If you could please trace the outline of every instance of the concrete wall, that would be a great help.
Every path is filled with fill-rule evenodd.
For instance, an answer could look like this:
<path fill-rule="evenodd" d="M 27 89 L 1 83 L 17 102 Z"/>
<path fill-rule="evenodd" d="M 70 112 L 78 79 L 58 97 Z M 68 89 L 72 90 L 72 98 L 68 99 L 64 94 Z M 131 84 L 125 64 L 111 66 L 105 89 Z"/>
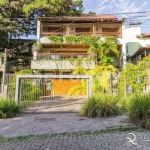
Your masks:
<path fill-rule="evenodd" d="M 75 62 L 71 62 L 66 60 L 57 60 L 59 61 L 53 60 L 32 60 L 31 63 L 31 69 L 43 69 L 41 70 L 46 69 L 75 69 L 75 68 L 77 64 L 76 60 Z M 90 69 L 94 67 L 95 66 L 95 62 L 93 61 L 84 61 L 83 60 L 82 65 L 85 69 Z"/>

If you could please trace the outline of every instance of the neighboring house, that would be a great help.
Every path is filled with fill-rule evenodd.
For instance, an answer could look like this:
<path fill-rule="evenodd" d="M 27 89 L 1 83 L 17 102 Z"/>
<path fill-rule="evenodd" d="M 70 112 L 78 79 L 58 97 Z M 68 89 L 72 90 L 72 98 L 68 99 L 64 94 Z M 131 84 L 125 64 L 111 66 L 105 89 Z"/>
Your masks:
<path fill-rule="evenodd" d="M 47 17 L 37 18 L 37 42 L 43 45 L 43 51 L 40 53 L 34 52 L 33 57 L 34 58 L 31 62 L 31 69 L 33 69 L 42 73 L 56 73 L 58 72 L 64 74 L 70 74 L 75 67 L 75 66 L 66 59 L 71 58 L 86 58 L 93 58 L 93 54 L 89 53 L 89 46 L 84 44 L 69 44 L 64 41 L 60 44 L 56 44 L 51 42 L 48 38 L 49 35 L 56 35 L 64 37 L 64 36 L 69 35 L 75 35 L 73 36 L 83 35 L 98 36 L 102 37 L 110 35 L 111 36 L 116 36 L 118 41 L 118 48 L 120 52 L 120 57 L 118 58 L 116 57 L 114 62 L 113 65 L 117 67 L 122 67 L 126 62 L 126 48 L 124 43 L 123 42 L 123 31 L 125 28 L 124 22 L 124 18 L 118 18 L 113 15 L 88 15 L 90 16 L 72 17 Z M 86 69 L 90 69 L 94 67 L 95 63 L 94 59 L 93 60 L 91 59 L 90 61 L 85 63 L 83 59 L 82 66 Z M 58 63 L 56 65 L 56 62 L 60 62 Z"/>
<path fill-rule="evenodd" d="M 30 39 L 13 39 L 10 41 L 16 42 L 16 46 L 13 47 L 16 48 L 20 46 L 20 49 L 18 51 L 12 50 L 12 53 L 10 49 L 10 51 L 7 56 L 7 62 L 6 73 L 12 73 L 16 71 L 18 71 L 24 69 L 31 69 L 31 62 L 32 54 L 31 47 L 34 41 Z M 1 56 L 0 59 L 0 75 L 2 74 L 4 66 L 3 67 L 4 61 L 4 53 L 1 52 L 0 55 Z M 29 43 L 31 44 L 28 44 Z"/>
<path fill-rule="evenodd" d="M 127 47 L 128 53 L 127 53 L 128 55 L 127 56 L 129 60 L 130 60 L 132 64 L 138 64 L 136 63 L 140 61 L 144 58 L 147 57 L 150 53 L 150 33 L 145 33 L 141 34 L 137 34 L 134 38 L 135 39 L 129 39 L 130 42 L 127 43 Z M 140 27 L 133 27 L 131 28 L 136 28 L 138 32 L 139 29 L 140 31 Z"/>

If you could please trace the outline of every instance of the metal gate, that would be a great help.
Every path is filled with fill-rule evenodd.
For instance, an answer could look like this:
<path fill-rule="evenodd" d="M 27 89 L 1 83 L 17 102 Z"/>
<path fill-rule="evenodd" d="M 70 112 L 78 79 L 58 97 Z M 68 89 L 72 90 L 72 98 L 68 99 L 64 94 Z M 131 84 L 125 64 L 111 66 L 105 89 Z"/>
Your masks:
<path fill-rule="evenodd" d="M 16 91 L 15 98 L 16 100 L 19 104 L 22 111 L 27 112 L 34 112 L 38 113 L 45 112 L 78 112 L 84 101 L 90 96 L 91 96 L 91 79 L 89 76 L 85 76 L 59 75 L 19 75 L 17 76 L 16 85 Z"/>

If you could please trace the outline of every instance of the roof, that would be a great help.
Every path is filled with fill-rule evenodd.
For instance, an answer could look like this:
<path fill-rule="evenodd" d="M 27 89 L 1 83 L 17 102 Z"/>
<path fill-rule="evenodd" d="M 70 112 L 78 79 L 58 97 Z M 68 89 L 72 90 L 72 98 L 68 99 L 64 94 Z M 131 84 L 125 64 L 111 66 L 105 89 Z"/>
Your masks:
<path fill-rule="evenodd" d="M 115 23 L 122 22 L 126 19 L 124 18 L 118 18 L 114 15 L 108 14 L 104 14 L 100 15 L 90 15 L 74 16 L 64 16 L 60 17 L 62 16 L 56 17 L 40 17 L 36 19 L 43 21 L 41 22 L 59 22 L 63 23 L 62 22 L 66 23 L 73 22 L 73 21 L 76 22 L 87 22 L 91 23 L 96 22 L 113 22 Z"/>
<path fill-rule="evenodd" d="M 135 36 L 138 38 L 143 38 L 150 37 L 150 33 L 144 33 L 140 35 Z"/>

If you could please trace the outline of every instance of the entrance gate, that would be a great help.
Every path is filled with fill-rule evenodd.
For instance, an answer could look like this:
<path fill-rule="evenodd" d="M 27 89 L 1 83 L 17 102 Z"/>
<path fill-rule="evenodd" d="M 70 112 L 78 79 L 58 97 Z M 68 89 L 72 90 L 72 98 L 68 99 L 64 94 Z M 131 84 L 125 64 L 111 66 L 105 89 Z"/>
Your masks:
<path fill-rule="evenodd" d="M 17 75 L 16 86 L 15 100 L 18 102 L 22 111 L 30 113 L 31 112 L 41 113 L 42 112 L 78 112 L 84 101 L 91 96 L 91 78 L 90 76 L 70 75 Z"/>

